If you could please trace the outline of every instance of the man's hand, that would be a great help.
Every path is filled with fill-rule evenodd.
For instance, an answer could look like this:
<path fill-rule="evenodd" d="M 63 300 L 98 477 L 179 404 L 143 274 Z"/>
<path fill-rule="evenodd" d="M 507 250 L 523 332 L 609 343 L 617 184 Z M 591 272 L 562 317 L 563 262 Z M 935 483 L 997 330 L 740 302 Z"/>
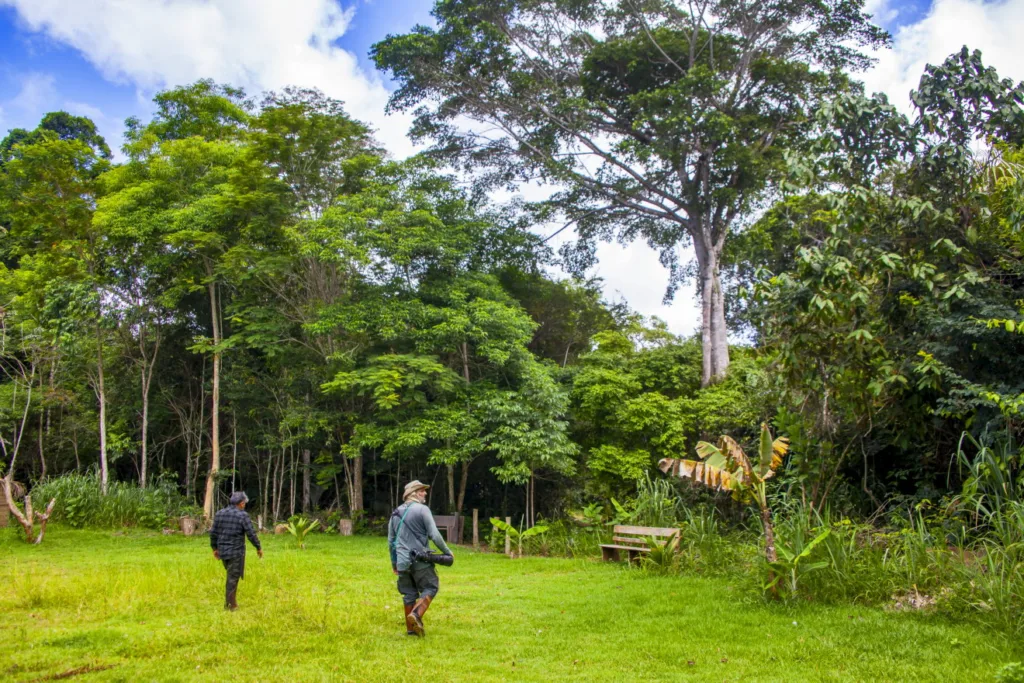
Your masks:
<path fill-rule="evenodd" d="M 393 574 L 398 575 L 399 573 L 397 569 L 398 568 L 394 566 L 392 567 L 393 573 Z"/>
<path fill-rule="evenodd" d="M 259 559 L 262 559 L 264 554 L 262 549 L 259 549 L 257 552 Z"/>
<path fill-rule="evenodd" d="M 220 555 L 218 550 L 214 550 L 213 553 L 215 559 L 220 560 Z"/>

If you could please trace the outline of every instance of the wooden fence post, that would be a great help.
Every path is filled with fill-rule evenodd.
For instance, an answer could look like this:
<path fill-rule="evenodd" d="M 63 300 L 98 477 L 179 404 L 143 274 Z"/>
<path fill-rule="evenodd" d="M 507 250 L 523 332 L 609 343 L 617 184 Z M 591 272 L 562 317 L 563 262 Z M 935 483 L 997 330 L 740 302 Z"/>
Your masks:
<path fill-rule="evenodd" d="M 511 550 L 511 539 L 510 534 L 506 533 L 505 544 L 505 554 L 510 556 Z M 511 526 L 511 517 L 506 517 L 505 520 L 507 525 Z"/>
<path fill-rule="evenodd" d="M 473 542 L 473 546 L 475 550 L 479 550 L 478 516 L 478 509 L 473 509 L 472 518 L 473 530 L 473 534 L 472 538 Z"/>

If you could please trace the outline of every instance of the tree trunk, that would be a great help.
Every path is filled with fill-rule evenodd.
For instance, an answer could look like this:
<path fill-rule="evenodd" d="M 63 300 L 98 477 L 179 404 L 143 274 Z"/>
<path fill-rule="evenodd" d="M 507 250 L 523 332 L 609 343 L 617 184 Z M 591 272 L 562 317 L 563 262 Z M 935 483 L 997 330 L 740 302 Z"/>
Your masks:
<path fill-rule="evenodd" d="M 14 502 L 11 490 L 11 480 L 12 470 L 10 474 L 1 480 L 5 501 L 11 513 L 23 527 L 27 543 L 40 544 L 43 539 L 47 522 L 55 505 L 55 498 L 50 501 L 44 513 L 37 513 L 33 511 L 30 494 L 25 496 L 25 510 L 24 515 Z M 34 532 L 34 525 L 37 518 L 40 522 L 40 529 L 37 537 Z"/>
<path fill-rule="evenodd" d="M 234 493 L 236 489 L 237 459 L 237 417 L 233 409 L 232 414 L 233 448 L 232 451 L 232 473 L 231 492 Z M 259 474 L 257 469 L 257 480 L 259 480 Z"/>
<path fill-rule="evenodd" d="M 290 458 L 289 474 L 290 486 L 290 490 L 289 494 L 290 504 L 290 516 L 294 516 L 296 509 L 296 464 L 294 446 L 289 446 Z"/>
<path fill-rule="evenodd" d="M 46 464 L 44 448 L 44 437 L 43 433 L 44 425 L 44 411 L 41 411 L 39 415 L 38 434 L 38 450 L 40 462 L 40 480 L 44 480 L 46 477 Z M 43 388 L 41 384 L 40 388 L 41 392 Z"/>
<path fill-rule="evenodd" d="M 274 511 L 274 522 L 276 523 L 280 518 L 281 498 L 283 490 L 285 457 L 285 451 L 282 446 L 281 454 L 275 467 L 275 488 Z"/>
<path fill-rule="evenodd" d="M 266 484 L 264 487 L 262 505 L 262 515 L 263 519 L 269 521 L 268 514 L 271 489 L 272 453 L 268 453 L 269 456 L 267 461 Z"/>
<path fill-rule="evenodd" d="M 701 309 L 702 317 L 701 325 L 702 365 L 701 384 L 705 387 L 723 378 L 727 371 L 729 363 L 727 332 L 724 305 L 724 294 L 719 275 L 719 252 L 703 238 L 695 237 L 693 241 L 698 263 L 700 278 Z"/>
<path fill-rule="evenodd" d="M 461 516 L 464 505 L 467 488 L 469 467 L 469 461 L 463 461 L 462 464 L 459 491 L 456 506 L 456 514 Z"/>
<path fill-rule="evenodd" d="M 352 513 L 364 510 L 363 499 L 362 483 L 363 469 L 363 456 L 359 455 L 352 459 L 352 478 L 353 480 Z"/>
<path fill-rule="evenodd" d="M 221 343 L 221 334 L 219 314 L 219 303 L 215 282 L 210 282 L 209 289 L 211 308 L 213 338 L 215 349 L 213 358 L 211 433 L 211 463 L 206 485 L 204 505 L 204 517 L 208 521 L 212 518 L 214 511 L 216 491 L 216 478 L 219 471 L 220 461 L 219 426 L 219 409 L 221 354 L 219 347 Z"/>
<path fill-rule="evenodd" d="M 141 450 L 140 488 L 145 489 L 147 481 L 147 464 L 148 416 L 148 386 L 143 387 L 142 403 Z"/>
<path fill-rule="evenodd" d="M 448 492 L 448 511 L 452 512 L 456 509 L 455 488 L 454 465 L 447 465 L 446 469 Z"/>
<path fill-rule="evenodd" d="M 311 456 L 310 449 L 304 448 L 301 453 L 302 459 L 302 512 L 307 514 L 310 510 L 311 496 L 311 473 L 310 468 Z"/>
<path fill-rule="evenodd" d="M 190 501 L 194 502 L 194 494 L 192 484 L 192 441 L 191 436 L 186 434 L 186 470 L 185 474 L 186 496 Z"/>
<path fill-rule="evenodd" d="M 101 479 L 101 493 L 106 496 L 108 486 L 107 441 L 106 428 L 106 403 L 104 379 L 104 369 L 102 335 L 98 324 L 96 328 L 97 342 L 97 396 L 99 403 L 99 428 Z"/>

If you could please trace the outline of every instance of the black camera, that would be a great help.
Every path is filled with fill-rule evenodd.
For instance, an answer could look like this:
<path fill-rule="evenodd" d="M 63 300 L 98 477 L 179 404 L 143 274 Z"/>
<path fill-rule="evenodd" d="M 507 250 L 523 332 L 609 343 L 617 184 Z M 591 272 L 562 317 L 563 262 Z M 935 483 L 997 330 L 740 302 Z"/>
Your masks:
<path fill-rule="evenodd" d="M 422 551 L 417 551 L 413 556 L 413 560 L 421 562 L 426 562 L 431 564 L 449 567 L 453 565 L 454 559 L 453 555 L 449 554 L 434 553 Z"/>

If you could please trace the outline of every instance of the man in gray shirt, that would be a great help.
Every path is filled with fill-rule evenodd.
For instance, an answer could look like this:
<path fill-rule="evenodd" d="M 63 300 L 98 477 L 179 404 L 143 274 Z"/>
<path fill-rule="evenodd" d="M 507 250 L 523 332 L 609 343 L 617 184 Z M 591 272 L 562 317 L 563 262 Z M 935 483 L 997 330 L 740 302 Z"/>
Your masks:
<path fill-rule="evenodd" d="M 424 635 L 423 617 L 439 589 L 439 580 L 433 564 L 414 559 L 418 554 L 429 552 L 428 540 L 434 542 L 435 546 L 445 554 L 452 555 L 451 551 L 438 530 L 430 510 L 425 504 L 428 486 L 418 481 L 412 481 L 405 486 L 403 498 L 405 502 L 392 513 L 388 528 L 388 538 L 393 572 L 398 576 L 397 587 L 403 598 L 408 635 Z"/>

